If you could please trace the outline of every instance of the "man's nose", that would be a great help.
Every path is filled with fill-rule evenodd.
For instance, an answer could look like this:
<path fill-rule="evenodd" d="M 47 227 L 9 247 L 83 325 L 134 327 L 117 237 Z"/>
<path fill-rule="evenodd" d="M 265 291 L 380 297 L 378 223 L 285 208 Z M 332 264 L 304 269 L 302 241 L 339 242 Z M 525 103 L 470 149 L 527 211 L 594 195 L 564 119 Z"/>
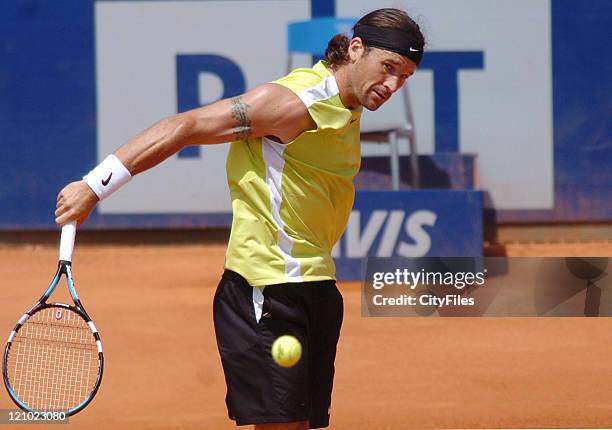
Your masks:
<path fill-rule="evenodd" d="M 384 85 L 390 93 L 391 94 L 395 93 L 401 86 L 400 78 L 392 76 L 394 77 L 390 77 L 385 81 Z"/>

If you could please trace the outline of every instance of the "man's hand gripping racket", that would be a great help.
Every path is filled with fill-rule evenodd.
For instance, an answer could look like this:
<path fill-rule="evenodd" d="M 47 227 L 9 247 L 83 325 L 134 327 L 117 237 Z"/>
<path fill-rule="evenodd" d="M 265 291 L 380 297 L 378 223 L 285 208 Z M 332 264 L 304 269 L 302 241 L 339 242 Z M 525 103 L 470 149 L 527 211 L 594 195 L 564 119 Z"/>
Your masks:
<path fill-rule="evenodd" d="M 22 410 L 35 412 L 52 411 L 61 411 L 69 415 L 75 414 L 87 406 L 95 395 L 100 385 L 103 371 L 103 359 L 102 346 L 97 329 L 78 298 L 72 278 L 71 261 L 76 231 L 76 223 L 72 222 L 62 227 L 59 263 L 54 278 L 38 302 L 22 316 L 9 336 L 4 353 L 2 367 L 4 383 L 11 398 Z M 75 305 L 46 302 L 60 281 L 62 275 L 65 275 L 67 286 Z"/>

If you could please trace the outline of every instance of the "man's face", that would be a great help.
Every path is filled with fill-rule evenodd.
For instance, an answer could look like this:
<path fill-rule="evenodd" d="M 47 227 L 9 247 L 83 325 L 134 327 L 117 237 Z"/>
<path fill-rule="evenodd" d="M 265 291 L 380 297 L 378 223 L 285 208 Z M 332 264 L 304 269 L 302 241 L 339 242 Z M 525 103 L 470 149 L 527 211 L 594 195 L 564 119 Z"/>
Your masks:
<path fill-rule="evenodd" d="M 360 104 L 369 110 L 375 111 L 390 98 L 392 94 L 402 87 L 405 82 L 416 70 L 416 63 L 397 53 L 377 48 L 371 48 L 367 51 L 364 47 L 352 66 L 351 80 L 354 96 Z"/>

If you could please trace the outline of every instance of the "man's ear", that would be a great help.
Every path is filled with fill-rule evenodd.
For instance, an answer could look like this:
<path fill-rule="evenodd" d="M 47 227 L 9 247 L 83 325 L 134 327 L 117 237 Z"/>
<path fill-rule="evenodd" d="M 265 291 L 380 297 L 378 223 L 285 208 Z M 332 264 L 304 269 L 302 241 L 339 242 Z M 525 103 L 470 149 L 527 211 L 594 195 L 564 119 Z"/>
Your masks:
<path fill-rule="evenodd" d="M 348 48 L 348 53 L 350 62 L 353 63 L 359 60 L 363 54 L 365 49 L 362 40 L 358 37 L 354 37 L 351 41 Z"/>

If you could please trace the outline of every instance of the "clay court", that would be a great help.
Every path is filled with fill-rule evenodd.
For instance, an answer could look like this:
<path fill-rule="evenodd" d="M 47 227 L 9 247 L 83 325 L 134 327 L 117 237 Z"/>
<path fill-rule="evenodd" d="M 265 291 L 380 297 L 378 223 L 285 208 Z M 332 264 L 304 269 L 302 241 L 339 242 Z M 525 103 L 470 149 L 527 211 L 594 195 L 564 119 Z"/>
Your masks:
<path fill-rule="evenodd" d="M 337 360 L 331 429 L 537 428 L 565 428 L 612 427 L 612 320 L 605 318 L 361 318 L 359 283 L 340 283 L 345 302 L 345 317 Z M 87 409 L 70 420 L 71 429 L 236 429 L 227 418 L 224 400 L 225 388 L 212 325 L 212 297 L 222 270 L 225 247 L 222 236 L 216 240 L 156 239 L 153 233 L 144 239 L 106 241 L 82 235 L 74 254 L 74 272 L 79 294 L 102 334 L 106 363 L 103 382 L 98 395 Z M 58 259 L 53 236 L 46 235 L 40 241 L 16 236 L 0 247 L 0 274 L 5 281 L 0 294 L 3 305 L 0 328 L 8 334 L 17 318 L 40 294 L 49 281 Z M 612 256 L 612 242 L 508 245 L 503 248 L 508 255 L 571 256 Z M 0 408 L 14 408 L 7 394 L 2 390 Z M 180 239 L 180 232 L 171 235 Z"/>

